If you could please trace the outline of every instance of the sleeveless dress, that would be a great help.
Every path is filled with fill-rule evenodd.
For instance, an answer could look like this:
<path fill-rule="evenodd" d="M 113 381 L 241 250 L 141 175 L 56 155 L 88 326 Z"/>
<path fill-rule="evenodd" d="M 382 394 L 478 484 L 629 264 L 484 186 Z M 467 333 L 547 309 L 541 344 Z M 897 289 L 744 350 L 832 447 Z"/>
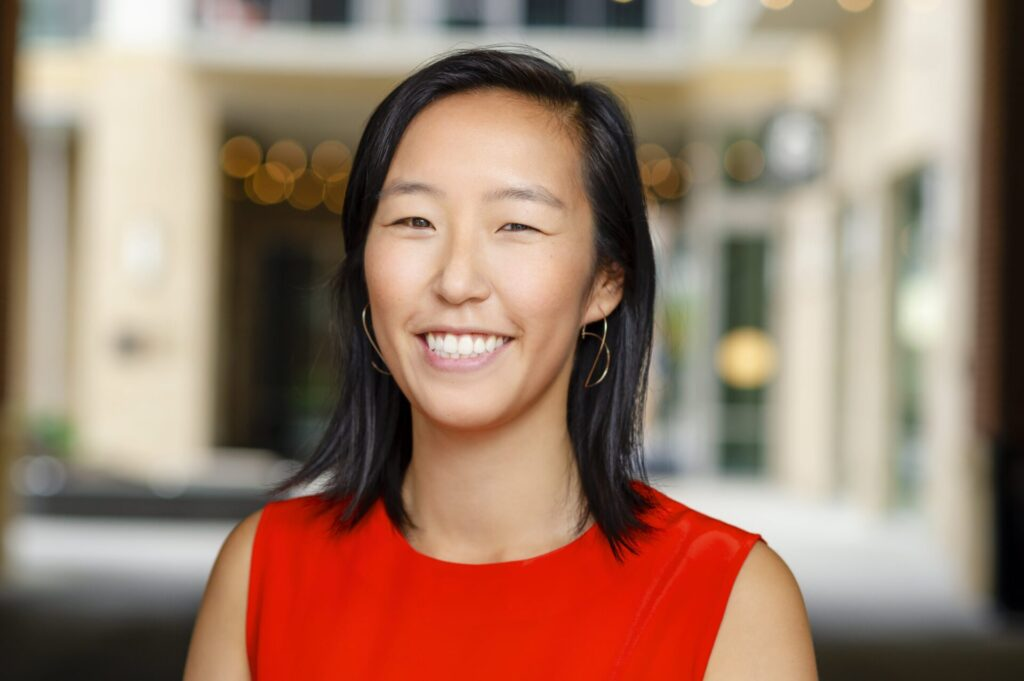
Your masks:
<path fill-rule="evenodd" d="M 354 529 L 332 540 L 328 528 L 335 512 L 315 514 L 323 499 L 315 494 L 268 502 L 260 518 L 252 551 L 246 622 L 246 645 L 253 681 L 340 679 L 632 679 L 701 680 L 736 576 L 758 535 L 699 512 L 638 481 L 632 481 L 655 497 L 658 506 L 643 518 L 662 530 L 638 540 L 639 556 L 623 549 L 624 563 L 617 563 L 597 523 L 567 545 L 533 558 L 486 564 L 451 563 L 417 552 L 391 522 L 380 498 Z"/>

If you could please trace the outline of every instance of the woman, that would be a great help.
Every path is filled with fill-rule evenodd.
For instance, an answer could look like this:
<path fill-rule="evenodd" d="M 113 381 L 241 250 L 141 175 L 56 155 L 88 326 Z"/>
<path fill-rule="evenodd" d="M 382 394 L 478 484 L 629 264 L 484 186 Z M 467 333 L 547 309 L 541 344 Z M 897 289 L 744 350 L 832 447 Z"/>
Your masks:
<path fill-rule="evenodd" d="M 371 116 L 353 161 L 342 219 L 347 254 L 333 281 L 343 368 L 337 409 L 315 454 L 277 493 L 317 480 L 322 491 L 270 502 L 231 531 L 217 559 L 199 611 L 186 668 L 186 679 L 442 678 L 449 679 L 815 679 L 814 656 L 803 601 L 792 574 L 779 556 L 756 535 L 688 508 L 647 485 L 641 457 L 643 415 L 653 323 L 654 265 L 631 123 L 620 101 L 603 85 L 579 82 L 540 50 L 491 48 L 457 50 L 424 66 L 392 91 Z"/>

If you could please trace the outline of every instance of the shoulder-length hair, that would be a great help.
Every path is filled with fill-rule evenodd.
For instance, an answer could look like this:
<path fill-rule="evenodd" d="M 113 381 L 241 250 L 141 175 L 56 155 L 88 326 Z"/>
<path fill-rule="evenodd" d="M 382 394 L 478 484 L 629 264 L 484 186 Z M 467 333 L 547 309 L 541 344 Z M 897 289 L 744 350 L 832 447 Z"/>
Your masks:
<path fill-rule="evenodd" d="M 371 114 L 353 158 L 341 219 L 346 254 L 329 281 L 335 358 L 339 374 L 335 407 L 316 449 L 298 470 L 270 490 L 273 496 L 316 481 L 327 508 L 342 507 L 332 526 L 338 531 L 354 526 L 380 497 L 393 524 L 402 530 L 415 526 L 403 505 L 400 488 L 411 456 L 411 419 L 409 402 L 392 379 L 371 368 L 373 353 L 358 317 L 369 300 L 364 271 L 364 248 L 379 193 L 400 140 L 413 118 L 429 104 L 452 94 L 499 88 L 517 93 L 545 106 L 567 123 L 583 156 L 584 186 L 593 213 L 597 267 L 618 266 L 623 276 L 623 299 L 608 317 L 607 341 L 613 356 L 605 380 L 587 389 L 583 383 L 595 360 L 603 363 L 597 341 L 578 342 L 568 396 L 567 422 L 585 501 L 576 531 L 581 531 L 592 513 L 617 560 L 622 561 L 621 546 L 636 554 L 635 538 L 654 529 L 641 517 L 656 504 L 646 491 L 647 475 L 643 458 L 643 425 L 654 316 L 655 265 L 631 119 L 625 106 L 611 89 L 597 82 L 576 82 L 573 73 L 541 50 L 524 45 L 461 48 L 435 57 L 396 86 Z"/>

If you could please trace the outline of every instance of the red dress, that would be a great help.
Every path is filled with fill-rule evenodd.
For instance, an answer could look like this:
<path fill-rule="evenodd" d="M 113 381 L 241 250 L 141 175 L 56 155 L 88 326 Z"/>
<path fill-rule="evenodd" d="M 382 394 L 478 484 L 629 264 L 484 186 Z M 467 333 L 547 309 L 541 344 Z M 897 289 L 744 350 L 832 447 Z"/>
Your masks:
<path fill-rule="evenodd" d="M 597 524 L 563 547 L 530 559 L 484 564 L 451 563 L 417 552 L 392 525 L 380 498 L 354 530 L 332 540 L 328 530 L 333 513 L 313 514 L 321 498 L 314 495 L 269 502 L 264 507 L 253 545 L 246 623 L 247 652 L 253 681 L 336 679 L 670 679 L 674 681 L 701 680 L 736 576 L 754 543 L 762 537 L 692 509 L 650 487 L 659 506 L 644 518 L 664 530 L 639 541 L 640 555 L 624 550 L 625 564 L 617 563 Z"/>

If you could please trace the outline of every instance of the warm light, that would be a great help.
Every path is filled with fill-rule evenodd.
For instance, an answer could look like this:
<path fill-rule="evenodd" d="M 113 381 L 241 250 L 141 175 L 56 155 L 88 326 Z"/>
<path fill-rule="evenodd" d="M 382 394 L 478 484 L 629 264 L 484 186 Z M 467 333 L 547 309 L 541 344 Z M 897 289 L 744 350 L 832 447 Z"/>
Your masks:
<path fill-rule="evenodd" d="M 337 182 L 343 179 L 347 174 L 351 153 L 346 145 L 338 141 L 330 140 L 320 143 L 314 150 L 310 159 L 310 166 L 319 177 L 326 182 Z"/>
<path fill-rule="evenodd" d="M 281 202 L 289 195 L 293 187 L 293 182 L 291 172 L 286 166 L 277 162 L 270 162 L 260 165 L 256 172 L 247 179 L 247 194 L 254 195 L 263 203 L 272 204 Z"/>
<path fill-rule="evenodd" d="M 939 4 L 940 0 L 912 0 L 910 2 L 912 9 L 920 11 L 930 11 L 936 9 Z"/>
<path fill-rule="evenodd" d="M 692 4 L 702 7 L 713 5 L 718 0 L 690 0 Z"/>
<path fill-rule="evenodd" d="M 647 164 L 647 172 L 648 184 L 652 186 L 656 185 L 666 180 L 673 171 L 672 160 L 667 157 Z"/>
<path fill-rule="evenodd" d="M 311 210 L 321 203 L 324 196 L 324 182 L 313 172 L 307 169 L 299 174 L 295 179 L 293 188 L 288 197 L 288 203 L 299 210 Z"/>
<path fill-rule="evenodd" d="M 649 186 L 654 184 L 664 179 L 664 175 L 658 176 L 654 176 L 654 168 L 658 162 L 668 158 L 668 154 L 666 150 L 658 144 L 650 143 L 644 143 L 637 147 L 636 153 L 639 164 L 641 179 L 644 185 Z"/>
<path fill-rule="evenodd" d="M 777 353 L 772 339 L 760 329 L 753 327 L 742 327 L 731 330 L 719 342 L 716 354 L 716 367 L 723 381 L 734 388 L 749 389 L 761 387 L 770 380 L 775 373 L 777 365 Z"/>
<path fill-rule="evenodd" d="M 667 151 L 660 145 L 653 143 L 643 143 L 638 146 L 637 151 L 637 157 L 642 162 L 652 162 L 669 157 Z"/>
<path fill-rule="evenodd" d="M 225 173 L 232 177 L 239 178 L 245 178 L 255 173 L 261 161 L 262 148 L 256 140 L 247 136 L 235 136 L 225 142 L 222 146 L 220 152 L 220 164 Z"/>
<path fill-rule="evenodd" d="M 761 0 L 761 4 L 765 7 L 772 10 L 779 10 L 784 9 L 792 4 L 793 0 Z"/>
<path fill-rule="evenodd" d="M 295 141 L 287 139 L 276 142 L 267 150 L 265 161 L 278 163 L 287 168 L 293 181 L 305 170 L 307 160 L 304 148 Z"/>
<path fill-rule="evenodd" d="M 252 202 L 258 205 L 268 205 L 267 202 L 263 201 L 255 191 L 253 184 L 255 174 L 246 177 L 243 183 L 243 186 L 245 194 Z"/>
<path fill-rule="evenodd" d="M 347 177 L 343 176 L 340 180 L 327 182 L 324 187 L 323 200 L 324 205 L 332 212 L 341 215 L 347 187 Z"/>
<path fill-rule="evenodd" d="M 873 4 L 873 0 L 837 0 L 840 7 L 845 10 L 851 12 L 861 12 L 869 8 Z"/>
<path fill-rule="evenodd" d="M 662 199 L 678 199 L 688 191 L 692 178 L 692 173 L 686 163 L 674 158 L 657 161 L 652 170 L 652 176 L 657 175 L 661 178 L 652 184 L 653 191 Z"/>
<path fill-rule="evenodd" d="M 728 147 L 724 156 L 724 166 L 727 173 L 734 179 L 741 182 L 751 182 L 762 175 L 765 165 L 765 157 L 759 145 L 751 140 L 738 140 Z"/>

